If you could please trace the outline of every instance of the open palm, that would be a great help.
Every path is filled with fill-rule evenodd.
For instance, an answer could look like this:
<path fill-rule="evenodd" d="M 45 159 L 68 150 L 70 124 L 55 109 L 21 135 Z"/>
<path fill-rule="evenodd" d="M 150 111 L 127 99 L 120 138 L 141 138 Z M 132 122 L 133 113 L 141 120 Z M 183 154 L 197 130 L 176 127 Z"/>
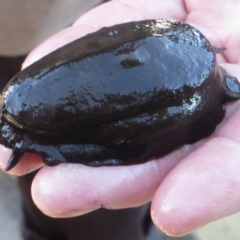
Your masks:
<path fill-rule="evenodd" d="M 33 181 L 32 190 L 33 199 L 39 208 L 48 215 L 56 217 L 66 217 L 79 215 L 103 207 L 113 209 L 137 206 L 152 200 L 152 217 L 156 225 L 161 229 L 172 235 L 183 235 L 211 221 L 236 212 L 240 210 L 240 125 L 240 101 L 228 104 L 225 118 L 218 126 L 213 135 L 192 145 L 186 145 L 163 158 L 154 160 L 144 164 L 133 166 L 93 168 L 76 164 L 64 164 L 54 167 L 42 167 Z M 215 0 L 211 1 L 201 0 L 115 0 L 94 9 L 82 17 L 71 27 L 60 32 L 43 43 L 30 54 L 24 65 L 28 65 L 57 48 L 73 40 L 102 27 L 124 22 L 157 18 L 155 19 L 165 18 L 174 19 L 189 23 L 202 31 L 214 46 L 228 48 L 224 52 L 218 55 L 218 62 L 232 75 L 240 78 L 240 22 L 238 18 L 240 10 L 240 2 L 236 0 Z M 42 166 L 40 157 L 32 154 L 25 154 L 21 162 L 10 173 L 17 175 L 22 175 Z M 11 152 L 1 147 L 1 166 L 4 167 Z"/>

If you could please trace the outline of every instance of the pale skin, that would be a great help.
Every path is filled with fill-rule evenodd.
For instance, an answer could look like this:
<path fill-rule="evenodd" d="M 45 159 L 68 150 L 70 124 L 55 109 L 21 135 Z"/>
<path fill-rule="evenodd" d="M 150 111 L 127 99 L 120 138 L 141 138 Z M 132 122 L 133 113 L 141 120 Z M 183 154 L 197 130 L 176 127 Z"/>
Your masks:
<path fill-rule="evenodd" d="M 158 228 L 170 235 L 177 236 L 186 234 L 210 222 L 240 211 L 240 101 L 228 104 L 225 118 L 217 127 L 216 131 L 208 138 L 191 145 L 186 145 L 163 158 L 154 160 L 141 165 L 122 167 L 109 167 L 93 168 L 77 164 L 62 164 L 55 167 L 43 166 L 40 156 L 26 153 L 20 163 L 8 173 L 16 175 L 23 175 L 36 169 L 41 168 L 32 183 L 32 195 L 35 203 L 45 214 L 58 218 L 77 216 L 94 210 L 103 207 L 110 209 L 115 209 L 138 206 L 152 200 L 151 209 L 152 219 Z M 108 26 L 123 22 L 151 19 L 167 18 L 186 22 L 198 28 L 211 42 L 216 47 L 227 47 L 226 51 L 218 55 L 218 62 L 232 75 L 240 79 L 240 23 L 239 19 L 240 1 L 236 0 L 184 0 L 117 0 L 105 4 L 89 12 L 77 20 L 73 26 L 60 32 L 47 40 L 34 50 L 28 57 L 24 64 L 25 67 L 55 49 L 90 32 L 95 31 L 104 26 Z M 0 151 L 1 156 L 0 164 L 3 170 L 12 151 L 1 146 Z"/>

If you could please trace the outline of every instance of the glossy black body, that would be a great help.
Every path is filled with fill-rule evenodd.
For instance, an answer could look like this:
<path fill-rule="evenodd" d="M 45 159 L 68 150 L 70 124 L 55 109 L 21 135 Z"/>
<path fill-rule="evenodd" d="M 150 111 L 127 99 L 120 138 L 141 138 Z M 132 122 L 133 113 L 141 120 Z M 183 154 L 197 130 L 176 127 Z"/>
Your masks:
<path fill-rule="evenodd" d="M 17 74 L 4 89 L 2 95 L 2 113 L 0 126 L 1 143 L 13 150 L 13 154 L 6 169 L 9 169 L 18 162 L 23 152 L 34 152 L 40 154 L 46 164 L 52 165 L 64 162 L 82 163 L 93 166 L 112 165 L 124 165 L 140 163 L 165 155 L 185 143 L 192 143 L 211 134 L 225 114 L 225 101 L 240 99 L 240 89 L 237 79 L 228 75 L 216 62 L 216 53 L 218 49 L 212 46 L 206 38 L 197 30 L 189 25 L 174 21 L 164 20 L 146 20 L 146 21 L 126 23 L 102 29 L 75 41 L 51 53 Z"/>

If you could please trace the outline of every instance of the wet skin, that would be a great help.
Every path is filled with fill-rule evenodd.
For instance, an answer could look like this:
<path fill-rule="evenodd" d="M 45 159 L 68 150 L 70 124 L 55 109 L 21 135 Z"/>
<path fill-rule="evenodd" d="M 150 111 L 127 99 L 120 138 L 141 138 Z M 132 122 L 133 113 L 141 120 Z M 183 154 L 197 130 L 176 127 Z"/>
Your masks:
<path fill-rule="evenodd" d="M 47 165 L 53 165 L 63 162 L 81 163 L 92 166 L 115 165 L 127 165 L 141 163 L 162 156 L 187 143 L 192 143 L 210 135 L 224 116 L 226 101 L 236 100 L 240 98 L 240 86 L 236 78 L 228 75 L 225 70 L 219 67 L 216 62 L 216 53 L 224 49 L 213 47 L 205 37 L 197 30 L 189 25 L 175 21 L 161 20 L 146 20 L 146 21 L 126 23 L 102 29 L 75 41 L 51 53 L 20 72 L 7 84 L 2 93 L 1 102 L 2 113 L 0 123 L 1 144 L 12 149 L 13 153 L 6 168 L 7 171 L 17 164 L 24 152 L 31 152 L 40 154 Z"/>

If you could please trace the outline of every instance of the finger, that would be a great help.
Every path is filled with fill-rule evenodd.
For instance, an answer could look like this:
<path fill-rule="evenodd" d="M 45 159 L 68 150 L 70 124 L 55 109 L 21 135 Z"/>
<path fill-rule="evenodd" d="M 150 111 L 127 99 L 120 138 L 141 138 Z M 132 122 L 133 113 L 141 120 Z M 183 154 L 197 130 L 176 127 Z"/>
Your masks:
<path fill-rule="evenodd" d="M 191 147 L 185 146 L 185 151 L 181 150 L 177 150 L 171 155 L 167 156 L 159 161 L 151 161 L 144 164 L 130 166 L 112 167 L 103 167 L 97 168 L 89 167 L 78 164 L 62 164 L 53 168 L 49 167 L 45 167 L 40 170 L 34 180 L 32 186 L 32 194 L 35 204 L 47 215 L 55 217 L 69 217 L 83 214 L 101 207 L 111 209 L 115 209 L 138 206 L 150 201 L 156 189 L 169 171 L 181 160 L 183 156 L 187 154 L 191 151 Z"/>
<path fill-rule="evenodd" d="M 216 29 L 219 31 L 224 30 L 228 31 L 226 32 L 231 31 L 231 27 L 237 25 L 239 26 L 239 22 L 235 20 L 238 18 L 239 14 L 240 3 L 238 1 L 232 0 L 227 1 L 227 2 L 223 0 L 213 1 L 210 2 L 206 0 L 198 0 L 194 1 L 190 0 L 186 0 L 185 3 L 186 11 L 189 13 L 187 17 L 187 21 L 191 21 L 197 23 L 201 23 L 202 26 L 212 29 Z M 229 14 L 231 11 L 231 15 Z"/>
<path fill-rule="evenodd" d="M 137 0 L 115 0 L 102 5 L 92 10 L 83 16 L 75 22 L 75 25 L 98 26 L 98 28 L 115 25 L 120 23 L 133 21 L 137 21 L 145 19 L 156 19 L 165 18 L 178 20 L 183 21 L 186 17 L 186 13 L 183 1 L 179 0 L 171 0 L 167 1 L 161 0 L 158 1 L 154 0 L 145 1 Z"/>
<path fill-rule="evenodd" d="M 226 1 L 222 0 L 216 1 L 199 0 L 195 1 L 189 0 L 185 1 L 186 5 L 186 11 L 189 13 L 185 21 L 195 26 L 201 31 L 206 34 L 206 36 L 214 46 L 223 46 L 227 48 L 227 50 L 223 52 L 226 62 L 239 63 L 240 53 L 239 45 L 240 35 L 239 28 L 240 30 L 240 22 L 237 20 L 239 15 L 240 9 L 240 2 L 234 0 Z"/>
<path fill-rule="evenodd" d="M 199 149 L 188 156 L 178 164 L 164 180 L 157 191 L 153 199 L 151 212 L 153 220 L 157 227 L 170 235 L 179 236 L 186 234 L 202 226 L 207 223 L 231 214 L 240 210 L 239 204 L 240 198 L 240 183 L 239 176 L 240 172 L 239 168 L 240 160 L 240 147 L 238 142 L 223 138 L 218 137 L 210 140 Z"/>
<path fill-rule="evenodd" d="M 153 220 L 158 227 L 169 235 L 178 236 L 184 235 L 210 222 L 228 215 L 238 212 L 240 208 L 239 204 L 240 200 L 240 170 L 239 166 L 240 162 L 240 130 L 239 126 L 240 112 L 240 100 L 229 105 L 225 119 L 218 127 L 214 134 L 214 138 L 210 139 L 196 150 L 184 158 L 170 173 L 164 180 L 156 192 L 153 198 L 151 212 Z M 224 64 L 223 66 L 228 72 L 240 78 L 240 73 L 239 66 L 230 64 Z"/>

